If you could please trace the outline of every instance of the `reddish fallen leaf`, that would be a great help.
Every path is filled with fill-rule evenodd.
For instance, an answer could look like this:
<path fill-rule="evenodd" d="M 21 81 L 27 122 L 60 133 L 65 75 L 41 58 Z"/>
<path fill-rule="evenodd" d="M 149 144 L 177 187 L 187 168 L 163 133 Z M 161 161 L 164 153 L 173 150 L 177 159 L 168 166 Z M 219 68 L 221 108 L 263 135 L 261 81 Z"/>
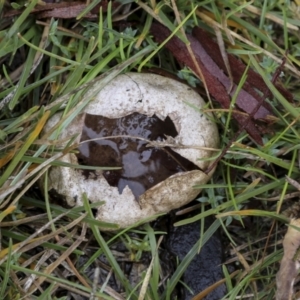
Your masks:
<path fill-rule="evenodd" d="M 39 19 L 47 18 L 51 18 L 68 19 L 75 18 L 86 8 L 85 4 L 80 3 L 80 4 L 72 6 L 73 7 L 65 7 L 53 8 L 53 9 L 37 13 L 37 17 Z M 95 19 L 97 18 L 97 14 L 93 14 L 89 12 L 83 17 L 90 19 Z"/>
<path fill-rule="evenodd" d="M 210 94 L 219 102 L 221 106 L 227 109 L 230 107 L 231 99 L 227 92 L 231 84 L 229 77 L 221 70 L 211 57 L 214 53 L 208 54 L 197 39 L 191 35 L 186 35 L 189 41 L 199 67 L 203 75 Z M 169 40 L 165 46 L 179 62 L 187 66 L 195 72 L 200 77 L 201 77 L 188 52 L 186 45 L 178 38 L 175 36 Z M 245 126 L 245 129 L 257 144 L 263 145 L 259 130 L 256 127 L 254 122 L 246 116 L 238 113 L 234 113 L 231 115 L 236 119 L 240 126 Z M 161 43 L 172 33 L 165 27 L 159 24 L 153 23 L 150 30 L 157 42 Z M 253 108 L 247 113 L 251 113 L 256 107 L 260 99 L 256 99 L 244 90 L 239 93 L 238 98 L 246 95 L 248 101 L 255 101 L 254 104 L 250 104 L 247 106 Z M 256 113 L 260 116 L 265 116 L 272 113 L 264 107 L 260 107 Z M 232 93 L 234 93 L 234 88 Z"/>
<path fill-rule="evenodd" d="M 87 6 L 86 1 L 73 1 L 69 2 L 63 1 L 58 3 L 49 3 L 49 2 L 44 5 L 38 5 L 30 12 L 33 14 L 37 14 L 37 18 L 41 19 L 42 18 L 46 18 L 51 17 L 65 19 L 76 18 Z M 108 0 L 102 0 L 100 4 L 96 5 L 89 13 L 84 16 L 87 18 L 95 18 L 98 17 L 100 5 L 103 11 L 107 11 Z M 12 17 L 18 15 L 19 15 L 24 11 L 21 9 L 16 10 L 12 9 L 4 12 L 3 17 L 6 18 Z M 121 4 L 115 1 L 112 4 L 112 9 L 117 7 Z"/>
<path fill-rule="evenodd" d="M 208 70 L 212 70 L 215 72 L 213 74 L 226 89 L 228 91 L 230 87 L 231 83 L 230 78 L 225 73 L 226 68 L 222 60 L 221 54 L 218 45 L 213 45 L 215 44 L 203 30 L 199 28 L 194 28 L 193 33 L 197 40 L 194 47 L 192 48 L 203 62 L 205 61 L 207 63 L 204 63 Z M 236 105 L 244 111 L 250 114 L 255 108 L 258 102 L 260 97 L 254 89 L 250 85 L 249 78 L 248 78 L 242 89 L 239 93 L 236 100 Z M 228 57 L 230 65 L 233 78 L 235 84 L 229 96 L 233 96 L 236 89 L 237 85 L 241 78 L 243 72 L 236 72 L 236 70 L 241 71 L 246 68 L 242 63 L 238 64 L 237 63 L 238 60 L 232 61 L 232 56 Z M 267 109 L 267 108 L 262 106 L 267 104 L 264 102 L 257 112 L 254 117 L 257 118 L 265 118 L 266 116 L 271 114 L 271 108 Z M 204 47 L 205 43 L 210 43 L 210 46 L 216 46 L 214 47 L 208 47 L 208 53 Z M 241 65 L 245 68 L 237 68 L 241 66 Z M 209 52 L 209 59 L 208 59 L 208 54 Z M 267 89 L 265 88 L 263 92 Z M 247 91 L 245 88 L 246 85 Z"/>
<path fill-rule="evenodd" d="M 201 44 L 207 53 L 213 53 L 213 58 L 215 63 L 226 73 L 227 72 L 218 44 L 214 42 L 207 32 L 199 27 L 195 27 L 193 30 L 193 35 Z M 243 90 L 244 90 L 255 98 L 254 102 L 261 97 L 259 95 L 255 89 L 260 91 L 265 94 L 269 90 L 267 86 L 259 74 L 258 74 L 251 69 L 249 69 L 247 75 L 247 80 L 243 86 Z M 234 82 L 237 84 L 239 83 L 244 72 L 246 67 L 243 63 L 232 54 L 227 54 Z M 237 101 L 237 105 L 246 112 L 250 114 L 254 107 L 249 106 L 248 100 L 251 101 L 251 97 L 249 100 L 247 96 L 245 97 L 238 97 Z M 293 98 L 292 94 L 280 85 L 279 83 L 275 82 L 274 84 L 277 89 L 288 101 L 292 102 Z M 260 118 L 264 118 L 263 109 L 257 112 L 254 116 L 255 119 Z M 265 102 L 261 106 L 265 107 L 270 113 L 272 110 L 271 106 Z"/>

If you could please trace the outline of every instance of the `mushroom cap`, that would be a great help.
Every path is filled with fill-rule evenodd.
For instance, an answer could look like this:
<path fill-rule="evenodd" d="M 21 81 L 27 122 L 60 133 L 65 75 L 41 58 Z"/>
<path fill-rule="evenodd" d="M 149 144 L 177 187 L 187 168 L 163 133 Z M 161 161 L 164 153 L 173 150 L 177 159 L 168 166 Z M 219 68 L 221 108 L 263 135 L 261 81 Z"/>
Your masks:
<path fill-rule="evenodd" d="M 76 117 L 58 138 L 62 139 L 77 134 L 77 143 L 80 140 L 85 118 L 85 113 L 104 116 L 108 118 L 121 118 L 136 112 L 151 117 L 155 115 L 163 121 L 168 115 L 173 122 L 178 133 L 176 137 L 166 142 L 185 147 L 172 147 L 170 148 L 202 169 L 178 173 L 157 184 L 149 189 L 139 197 L 138 202 L 127 185 L 120 194 L 117 187 L 110 186 L 101 173 L 97 174 L 97 179 L 87 178 L 78 169 L 63 167 L 51 167 L 48 176 L 48 191 L 54 190 L 71 206 L 83 206 L 83 196 L 85 192 L 90 202 L 106 202 L 98 208 L 96 218 L 101 221 L 115 223 L 123 228 L 160 213 L 164 213 L 184 205 L 191 201 L 199 194 L 200 190 L 193 186 L 206 183 L 212 175 L 213 171 L 208 175 L 201 171 L 206 169 L 209 164 L 208 158 L 212 156 L 212 152 L 200 147 L 213 148 L 219 147 L 219 136 L 215 123 L 209 119 L 210 115 L 202 113 L 200 109 L 206 106 L 204 100 L 192 89 L 188 86 L 172 79 L 153 74 L 139 73 L 126 73 L 116 77 L 100 91 L 96 98 L 89 103 L 81 114 Z M 73 164 L 79 164 L 75 154 L 68 153 L 60 160 Z M 60 119 L 60 114 L 56 114 L 46 124 L 45 131 L 50 130 Z"/>

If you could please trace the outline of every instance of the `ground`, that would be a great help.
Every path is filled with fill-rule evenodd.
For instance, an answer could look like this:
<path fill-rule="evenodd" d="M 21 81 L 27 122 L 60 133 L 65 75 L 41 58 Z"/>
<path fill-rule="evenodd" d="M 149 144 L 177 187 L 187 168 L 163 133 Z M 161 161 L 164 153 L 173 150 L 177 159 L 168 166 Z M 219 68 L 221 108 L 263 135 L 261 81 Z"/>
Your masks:
<path fill-rule="evenodd" d="M 222 273 L 218 283 L 227 285 L 225 299 L 274 299 L 277 291 L 276 277 L 283 254 L 282 241 L 291 217 L 298 218 L 300 158 L 299 149 L 299 38 L 300 10 L 299 1 L 160 1 L 92 1 L 88 3 L 77 1 L 57 2 L 32 0 L 28 1 L 0 1 L 0 148 L 0 216 L 1 224 L 0 279 L 0 299 L 177 299 L 183 299 L 181 277 L 201 248 L 218 231 L 223 241 L 219 249 L 223 252 Z M 91 205 L 87 199 L 82 207 L 67 208 L 59 195 L 46 193 L 48 168 L 63 164 L 59 159 L 67 153 L 77 151 L 78 146 L 71 136 L 64 144 L 56 138 L 106 84 L 119 74 L 129 72 L 150 72 L 179 80 L 197 91 L 207 103 L 201 114 L 212 113 L 211 120 L 217 124 L 221 143 L 210 160 L 210 168 L 217 168 L 209 183 L 194 187 L 203 191 L 189 206 L 161 217 L 155 222 L 110 232 L 99 230 L 104 225 L 93 218 L 97 204 Z M 167 248 L 170 224 L 176 226 L 199 224 L 201 233 L 191 252 L 179 260 Z M 62 114 L 61 121 L 52 133 L 44 134 L 43 129 L 48 119 L 60 110 Z M 213 284 L 195 298 L 199 299 L 215 288 Z M 114 224 L 104 224 L 115 230 Z M 293 297 L 297 298 L 297 285 Z"/>

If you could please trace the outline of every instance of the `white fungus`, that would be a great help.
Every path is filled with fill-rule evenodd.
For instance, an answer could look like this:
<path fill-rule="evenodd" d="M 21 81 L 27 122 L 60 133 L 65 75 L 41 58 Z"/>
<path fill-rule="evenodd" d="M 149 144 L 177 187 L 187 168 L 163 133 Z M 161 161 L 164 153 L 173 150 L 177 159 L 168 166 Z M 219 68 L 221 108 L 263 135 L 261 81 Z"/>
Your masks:
<path fill-rule="evenodd" d="M 104 176 L 112 173 L 106 172 L 90 172 L 90 174 L 74 168 L 62 167 L 52 167 L 48 174 L 48 191 L 54 191 L 71 206 L 83 206 L 83 196 L 85 192 L 90 202 L 104 201 L 106 203 L 98 208 L 96 218 L 101 221 L 115 223 L 122 227 L 126 227 L 157 214 L 166 212 L 184 205 L 193 200 L 201 190 L 193 188 L 195 185 L 204 184 L 209 180 L 213 172 L 208 175 L 201 171 L 206 169 L 210 163 L 208 159 L 215 153 L 202 148 L 217 148 L 219 140 L 217 128 L 209 114 L 204 114 L 201 110 L 205 104 L 202 98 L 190 87 L 177 81 L 157 75 L 152 74 L 126 73 L 118 76 L 103 88 L 94 100 L 90 102 L 81 114 L 77 116 L 57 139 L 62 139 L 77 134 L 77 142 L 82 141 L 85 122 L 96 115 L 111 119 L 117 119 L 138 113 L 150 117 L 157 117 L 163 122 L 168 116 L 176 128 L 177 135 L 158 140 L 158 144 L 165 143 L 169 145 L 167 152 L 173 151 L 194 164 L 193 171 L 180 171 L 151 187 L 140 195 L 134 194 L 126 182 L 127 167 L 123 165 L 124 161 L 120 158 L 119 163 L 124 169 L 122 177 L 122 188 L 119 181 L 112 187 Z M 142 140 L 127 138 L 123 148 L 127 147 L 127 140 L 134 141 L 143 149 L 141 161 L 138 165 L 143 169 L 145 160 L 149 166 L 152 154 L 146 150 L 146 143 Z M 78 157 L 74 154 L 67 154 L 60 160 L 73 164 L 78 164 Z M 57 114 L 49 120 L 45 127 L 45 131 L 49 130 L 59 121 L 61 116 Z M 106 147 L 112 144 L 114 140 L 109 138 L 104 142 L 94 142 L 95 147 L 99 144 Z M 86 143 L 83 143 L 80 149 L 84 152 L 90 152 L 94 148 Z M 135 169 L 135 179 L 143 176 Z M 99 151 L 99 161 L 104 156 L 103 151 Z M 140 186 L 140 183 L 133 182 L 130 186 Z M 116 149 L 116 160 L 121 150 Z M 97 132 L 101 132 L 101 126 L 99 122 Z M 171 143 L 181 147 L 170 147 Z M 130 152 L 126 157 L 136 155 Z M 138 144 L 139 140 L 145 144 Z M 155 149 L 148 146 L 147 149 Z M 149 175 L 148 181 L 152 180 Z"/>

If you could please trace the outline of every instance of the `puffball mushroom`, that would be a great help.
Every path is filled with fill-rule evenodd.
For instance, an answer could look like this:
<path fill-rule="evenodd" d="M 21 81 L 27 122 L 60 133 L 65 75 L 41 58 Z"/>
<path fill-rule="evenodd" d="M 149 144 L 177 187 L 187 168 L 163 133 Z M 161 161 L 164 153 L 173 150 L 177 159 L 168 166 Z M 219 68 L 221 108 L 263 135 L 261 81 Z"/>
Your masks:
<path fill-rule="evenodd" d="M 68 153 L 61 160 L 65 163 L 112 167 L 121 167 L 121 170 L 91 171 L 65 167 L 52 167 L 48 174 L 48 192 L 54 191 L 70 206 L 83 206 L 83 194 L 85 193 L 90 202 L 106 202 L 97 209 L 96 218 L 101 221 L 118 224 L 122 228 L 160 213 L 164 213 L 184 205 L 191 201 L 199 194 L 200 190 L 194 188 L 195 185 L 204 184 L 209 180 L 213 172 L 207 175 L 202 171 L 207 168 L 212 152 L 204 148 L 217 148 L 219 140 L 217 127 L 201 109 L 205 104 L 202 98 L 190 87 L 177 81 L 154 74 L 138 73 L 126 73 L 116 77 L 100 91 L 96 98 L 89 103 L 81 114 L 76 117 L 58 138 L 62 139 L 77 134 L 77 141 L 80 145 L 78 154 Z M 60 119 L 60 114 L 56 114 L 46 124 L 45 131 L 50 130 Z"/>

